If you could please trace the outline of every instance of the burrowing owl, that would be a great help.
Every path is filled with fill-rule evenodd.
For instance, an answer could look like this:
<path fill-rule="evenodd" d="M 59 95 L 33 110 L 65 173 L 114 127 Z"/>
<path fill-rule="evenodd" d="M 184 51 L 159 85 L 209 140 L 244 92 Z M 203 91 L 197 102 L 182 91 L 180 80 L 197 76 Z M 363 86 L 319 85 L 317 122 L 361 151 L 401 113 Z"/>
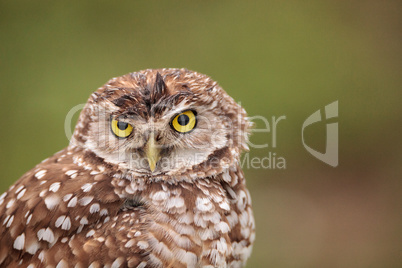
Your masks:
<path fill-rule="evenodd" d="M 141 71 L 114 78 L 91 95 L 80 116 L 69 146 L 41 163 L 24 175 L 0 197 L 0 267 L 116 267 L 242 267 L 250 254 L 254 238 L 254 223 L 250 197 L 240 165 L 239 154 L 247 148 L 248 132 L 250 125 L 245 112 L 218 84 L 205 75 L 183 69 L 161 69 Z"/>

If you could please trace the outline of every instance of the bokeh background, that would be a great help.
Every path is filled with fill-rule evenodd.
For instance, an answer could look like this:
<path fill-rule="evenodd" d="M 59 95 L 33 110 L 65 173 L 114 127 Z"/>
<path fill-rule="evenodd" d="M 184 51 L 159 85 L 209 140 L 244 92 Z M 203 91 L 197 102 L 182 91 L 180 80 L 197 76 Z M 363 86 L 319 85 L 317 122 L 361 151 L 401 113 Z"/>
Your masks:
<path fill-rule="evenodd" d="M 257 230 L 256 243 L 247 267 L 402 267 L 402 186 L 401 165 L 402 15 L 401 1 L 153 1 L 0 1 L 0 192 L 4 191 L 27 170 L 68 144 L 64 128 L 65 117 L 72 107 L 85 102 L 90 94 L 110 78 L 141 69 L 167 67 L 185 67 L 211 76 L 253 116 L 258 115 L 268 118 L 286 116 L 278 125 L 276 149 L 272 147 L 272 133 L 254 133 L 252 143 L 269 143 L 268 149 L 251 149 L 250 158 L 268 156 L 269 152 L 285 159 L 286 169 L 270 168 L 266 169 L 244 168 L 253 200 Z M 309 115 L 335 100 L 339 100 L 339 117 L 331 121 L 339 122 L 339 166 L 334 168 L 316 159 L 304 149 L 301 139 L 301 126 Z M 308 145 L 323 152 L 325 148 L 325 121 L 312 126 L 305 132 Z"/>

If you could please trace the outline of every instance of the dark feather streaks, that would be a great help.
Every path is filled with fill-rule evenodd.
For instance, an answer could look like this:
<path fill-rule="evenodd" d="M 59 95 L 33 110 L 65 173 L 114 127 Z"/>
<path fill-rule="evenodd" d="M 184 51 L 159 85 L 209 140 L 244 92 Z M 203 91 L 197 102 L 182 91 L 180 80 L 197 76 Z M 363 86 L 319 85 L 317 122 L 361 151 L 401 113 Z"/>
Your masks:
<path fill-rule="evenodd" d="M 166 85 L 163 79 L 163 78 L 159 72 L 157 72 L 156 75 L 155 82 L 153 88 L 151 92 L 151 102 L 154 103 L 155 103 L 160 99 L 167 94 Z"/>

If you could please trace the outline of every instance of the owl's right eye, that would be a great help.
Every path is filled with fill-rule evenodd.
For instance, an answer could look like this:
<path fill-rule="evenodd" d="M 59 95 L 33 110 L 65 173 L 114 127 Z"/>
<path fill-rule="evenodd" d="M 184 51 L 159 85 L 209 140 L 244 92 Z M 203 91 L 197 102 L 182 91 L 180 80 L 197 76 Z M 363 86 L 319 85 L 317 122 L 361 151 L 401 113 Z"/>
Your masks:
<path fill-rule="evenodd" d="M 121 138 L 125 138 L 129 136 L 132 132 L 133 131 L 133 127 L 129 124 L 125 122 L 119 121 L 115 119 L 112 119 L 111 124 L 111 129 L 114 134 L 118 137 Z"/>

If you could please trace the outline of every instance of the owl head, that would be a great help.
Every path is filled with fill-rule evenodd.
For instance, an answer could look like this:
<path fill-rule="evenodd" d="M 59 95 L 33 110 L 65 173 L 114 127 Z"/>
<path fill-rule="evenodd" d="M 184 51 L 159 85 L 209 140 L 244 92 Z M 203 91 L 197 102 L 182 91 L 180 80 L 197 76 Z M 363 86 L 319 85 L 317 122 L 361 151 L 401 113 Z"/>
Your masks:
<path fill-rule="evenodd" d="M 79 118 L 70 146 L 82 151 L 83 162 L 99 166 L 107 165 L 109 169 L 129 176 L 144 177 L 153 177 L 174 176 L 179 178 L 185 175 L 192 177 L 213 176 L 238 161 L 242 150 L 247 150 L 248 131 L 250 124 L 243 109 L 215 82 L 205 75 L 184 69 L 150 69 L 114 78 L 91 95 Z"/>

